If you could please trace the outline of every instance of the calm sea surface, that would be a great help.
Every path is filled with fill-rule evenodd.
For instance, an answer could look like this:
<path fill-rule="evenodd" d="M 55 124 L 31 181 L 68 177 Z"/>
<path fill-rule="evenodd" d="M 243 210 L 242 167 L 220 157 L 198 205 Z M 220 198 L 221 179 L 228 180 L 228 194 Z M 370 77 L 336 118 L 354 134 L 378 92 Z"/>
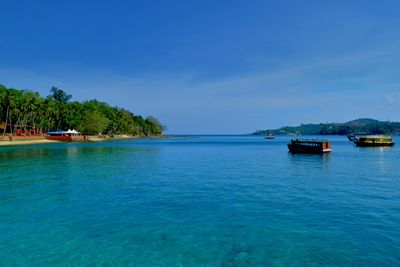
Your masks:
<path fill-rule="evenodd" d="M 400 139 L 395 139 L 398 145 L 392 148 L 356 148 L 344 137 L 329 137 L 333 145 L 333 152 L 329 155 L 292 155 L 287 152 L 287 136 L 265 141 L 263 137 L 213 136 L 201 136 L 189 138 L 163 139 L 139 139 L 101 143 L 48 145 L 0 148 L 0 266 L 248 266 L 400 266 Z"/>

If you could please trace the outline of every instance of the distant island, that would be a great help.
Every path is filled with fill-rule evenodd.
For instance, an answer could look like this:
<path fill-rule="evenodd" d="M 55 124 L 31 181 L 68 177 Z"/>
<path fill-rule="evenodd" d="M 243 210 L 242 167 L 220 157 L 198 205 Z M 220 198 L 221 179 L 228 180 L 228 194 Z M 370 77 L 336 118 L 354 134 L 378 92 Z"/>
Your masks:
<path fill-rule="evenodd" d="M 373 119 L 367 118 L 358 119 L 343 123 L 330 123 L 308 124 L 303 124 L 299 126 L 288 126 L 282 127 L 278 129 L 264 130 L 259 130 L 253 133 L 253 135 L 264 135 L 268 134 L 281 135 L 337 135 L 360 134 L 375 134 L 400 135 L 400 122 L 381 121 Z"/>
<path fill-rule="evenodd" d="M 30 135 L 41 135 L 53 130 L 58 130 L 77 129 L 81 134 L 92 135 L 100 135 L 98 134 L 115 135 L 146 136 L 157 136 L 161 135 L 164 127 L 156 118 L 150 116 L 146 118 L 135 114 L 123 108 L 110 106 L 109 104 L 95 100 L 81 102 L 71 101 L 72 96 L 57 87 L 51 87 L 50 94 L 46 97 L 41 97 L 38 92 L 27 90 L 18 90 L 0 85 L 0 135 L 13 135 L 18 132 Z"/>

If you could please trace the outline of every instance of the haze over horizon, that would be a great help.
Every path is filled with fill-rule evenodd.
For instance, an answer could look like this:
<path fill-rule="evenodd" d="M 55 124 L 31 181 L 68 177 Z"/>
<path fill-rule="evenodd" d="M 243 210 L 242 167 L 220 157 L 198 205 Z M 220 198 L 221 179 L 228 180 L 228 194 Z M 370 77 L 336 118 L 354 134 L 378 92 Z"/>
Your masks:
<path fill-rule="evenodd" d="M 41 1 L 40 5 L 33 1 L 9 1 L 2 3 L 2 15 L 0 19 L 0 83 L 8 87 L 34 90 L 45 96 L 54 85 L 73 95 L 73 100 L 81 101 L 95 99 L 125 108 L 142 116 L 152 115 L 168 126 L 167 133 L 175 134 L 234 133 L 249 133 L 259 129 L 270 129 L 305 123 L 344 122 L 359 118 L 400 121 L 400 78 L 398 71 L 400 64 L 400 1 L 343 1 L 327 2 L 307 0 L 297 1 L 253 1 L 249 2 L 215 1 L 72 1 Z"/>

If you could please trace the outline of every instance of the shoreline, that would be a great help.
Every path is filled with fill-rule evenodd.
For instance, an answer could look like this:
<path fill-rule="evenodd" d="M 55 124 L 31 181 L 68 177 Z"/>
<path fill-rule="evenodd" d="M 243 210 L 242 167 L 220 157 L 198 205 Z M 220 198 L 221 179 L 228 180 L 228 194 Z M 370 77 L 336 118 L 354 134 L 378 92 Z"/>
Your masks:
<path fill-rule="evenodd" d="M 66 143 L 71 143 L 71 142 L 66 142 L 59 141 L 46 139 L 44 136 L 31 136 L 33 137 L 28 136 L 24 137 L 18 136 L 12 136 L 10 140 L 10 136 L 0 136 L 0 147 L 10 146 L 33 145 L 45 144 Z M 164 135 L 156 136 L 141 136 L 119 135 L 115 135 L 111 136 L 87 136 L 87 140 L 82 142 L 80 141 L 76 142 L 72 142 L 72 143 L 82 143 L 99 142 L 103 142 L 130 139 L 138 139 L 142 138 L 149 139 L 159 139 L 174 138 L 178 138 L 178 136 L 162 136 Z"/>
<path fill-rule="evenodd" d="M 14 146 L 25 145 L 44 144 L 49 144 L 60 143 L 62 142 L 52 140 L 44 139 L 32 139 L 30 140 L 23 140 L 5 141 L 0 141 L 0 146 Z"/>

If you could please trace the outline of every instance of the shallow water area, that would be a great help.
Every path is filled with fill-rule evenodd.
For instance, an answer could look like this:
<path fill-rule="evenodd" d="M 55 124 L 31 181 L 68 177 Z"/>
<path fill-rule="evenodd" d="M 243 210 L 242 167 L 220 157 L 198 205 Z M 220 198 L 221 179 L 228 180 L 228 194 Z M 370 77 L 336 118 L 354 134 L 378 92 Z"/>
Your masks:
<path fill-rule="evenodd" d="M 0 266 L 42 266 L 46 264 L 64 266 L 315 266 L 400 266 L 400 177 L 398 169 L 400 156 L 400 138 L 394 138 L 397 146 L 384 148 L 357 148 L 343 136 L 328 137 L 332 142 L 333 153 L 322 155 L 293 155 L 288 153 L 286 145 L 291 138 L 278 136 L 272 140 L 254 136 L 193 136 L 189 138 L 145 139 L 133 139 L 100 143 L 70 144 L 55 144 L 0 148 Z"/>

